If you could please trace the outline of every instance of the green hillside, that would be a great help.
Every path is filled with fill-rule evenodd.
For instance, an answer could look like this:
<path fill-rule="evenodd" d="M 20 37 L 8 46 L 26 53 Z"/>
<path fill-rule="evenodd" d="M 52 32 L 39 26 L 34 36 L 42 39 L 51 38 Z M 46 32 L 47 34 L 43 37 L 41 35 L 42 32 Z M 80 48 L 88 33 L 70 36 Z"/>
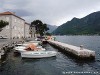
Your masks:
<path fill-rule="evenodd" d="M 57 28 L 53 33 L 53 34 L 60 35 L 81 35 L 86 34 L 84 35 L 89 34 L 91 35 L 98 34 L 100 35 L 100 11 L 96 12 L 95 12 L 88 15 L 87 16 L 80 19 L 76 18 L 73 18 L 72 20 L 65 23 Z"/>

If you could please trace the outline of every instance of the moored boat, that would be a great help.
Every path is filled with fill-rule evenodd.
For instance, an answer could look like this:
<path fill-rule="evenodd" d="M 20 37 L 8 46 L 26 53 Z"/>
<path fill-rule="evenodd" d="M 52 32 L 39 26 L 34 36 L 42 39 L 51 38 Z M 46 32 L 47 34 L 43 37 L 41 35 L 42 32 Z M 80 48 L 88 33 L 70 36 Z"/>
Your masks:
<path fill-rule="evenodd" d="M 31 43 L 40 43 L 42 41 L 28 41 Z"/>
<path fill-rule="evenodd" d="M 28 43 L 24 43 L 23 46 L 28 46 L 30 44 Z M 35 45 L 36 45 L 36 46 L 40 43 L 35 42 L 37 43 L 30 43 Z"/>
<path fill-rule="evenodd" d="M 27 47 L 23 46 L 17 46 L 19 47 L 15 47 L 14 50 L 17 52 L 19 52 L 28 51 L 24 49 Z M 44 51 L 46 49 L 41 47 L 42 46 L 37 46 L 38 50 L 37 51 Z M 33 50 L 35 51 L 37 50 Z"/>
<path fill-rule="evenodd" d="M 16 46 L 28 46 L 30 43 L 36 45 L 36 46 L 41 42 L 37 41 L 29 41 L 31 42 L 27 42 L 20 44 L 16 44 Z"/>
<path fill-rule="evenodd" d="M 57 54 L 57 52 L 55 51 L 24 51 L 26 52 L 21 52 L 21 57 L 24 58 L 39 58 L 50 57 L 58 55 Z"/>

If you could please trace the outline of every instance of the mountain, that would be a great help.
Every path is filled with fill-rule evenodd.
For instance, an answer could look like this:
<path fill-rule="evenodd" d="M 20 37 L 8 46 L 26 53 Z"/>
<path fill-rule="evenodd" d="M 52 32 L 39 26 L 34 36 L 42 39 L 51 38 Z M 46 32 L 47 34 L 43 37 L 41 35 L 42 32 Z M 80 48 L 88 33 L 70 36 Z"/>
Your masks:
<path fill-rule="evenodd" d="M 49 28 L 48 32 L 51 33 L 59 26 L 51 25 L 47 25 L 48 29 Z"/>
<path fill-rule="evenodd" d="M 53 34 L 60 35 L 77 35 L 88 34 L 92 35 L 95 34 L 99 34 L 100 36 L 100 11 L 96 12 L 95 12 L 88 15 L 82 18 L 81 19 L 77 18 L 74 17 L 72 20 L 65 23 L 60 26 L 54 31 L 53 30 Z"/>

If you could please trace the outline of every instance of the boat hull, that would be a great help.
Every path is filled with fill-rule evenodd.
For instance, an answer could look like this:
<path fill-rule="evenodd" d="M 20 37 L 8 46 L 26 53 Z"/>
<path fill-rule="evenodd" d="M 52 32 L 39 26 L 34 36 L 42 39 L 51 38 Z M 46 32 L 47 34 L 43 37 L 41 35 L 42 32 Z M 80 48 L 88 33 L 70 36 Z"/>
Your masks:
<path fill-rule="evenodd" d="M 17 49 L 14 51 L 21 52 L 26 52 L 26 50 L 24 49 L 19 49 L 21 48 Z M 33 50 L 36 51 L 45 51 L 45 48 L 41 48 L 37 50 Z"/>
<path fill-rule="evenodd" d="M 57 55 L 57 52 L 55 51 L 27 51 L 25 52 L 21 52 L 21 57 L 24 58 L 41 58 L 48 57 L 52 57 Z"/>

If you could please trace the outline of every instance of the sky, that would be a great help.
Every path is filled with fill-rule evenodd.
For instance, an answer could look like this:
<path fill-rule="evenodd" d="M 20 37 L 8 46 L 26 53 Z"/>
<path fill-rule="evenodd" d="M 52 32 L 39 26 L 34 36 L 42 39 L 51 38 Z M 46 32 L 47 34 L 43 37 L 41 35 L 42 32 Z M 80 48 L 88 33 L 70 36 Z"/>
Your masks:
<path fill-rule="evenodd" d="M 100 11 L 100 0 L 0 0 L 0 12 L 11 11 L 11 12 L 15 12 L 15 14 L 21 17 L 26 20 L 26 22 L 30 23 L 35 20 L 37 20 L 37 19 L 42 21 L 42 22 L 50 25 L 54 25 L 59 26 L 64 23 L 71 20 L 71 19 L 75 17 L 77 18 L 81 18 L 91 13 L 98 11 Z"/>

